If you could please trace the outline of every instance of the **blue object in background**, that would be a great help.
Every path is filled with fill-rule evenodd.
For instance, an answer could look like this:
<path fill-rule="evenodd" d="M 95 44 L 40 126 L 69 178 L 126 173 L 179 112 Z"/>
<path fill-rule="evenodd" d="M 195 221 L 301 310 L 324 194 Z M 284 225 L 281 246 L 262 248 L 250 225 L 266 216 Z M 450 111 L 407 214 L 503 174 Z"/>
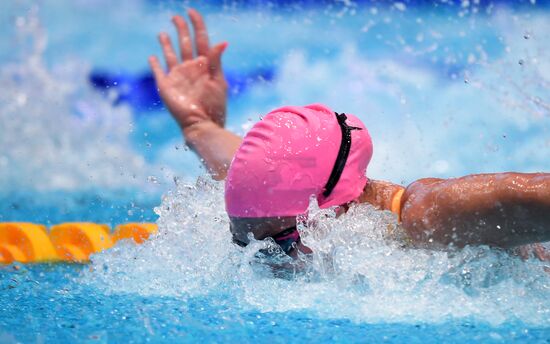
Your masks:
<path fill-rule="evenodd" d="M 253 71 L 247 74 L 231 71 L 226 71 L 225 76 L 227 81 L 229 85 L 229 96 L 232 97 L 236 96 L 246 91 L 250 87 L 256 84 L 264 82 L 270 82 L 274 80 L 275 76 L 275 71 L 274 67 L 270 68 L 260 68 Z"/>
<path fill-rule="evenodd" d="M 104 93 L 108 93 L 109 90 L 113 89 L 117 92 L 117 96 L 115 100 L 115 104 L 127 103 L 133 107 L 142 110 L 151 110 L 156 109 L 162 106 L 161 100 L 157 90 L 154 78 L 151 73 L 144 73 L 137 75 L 131 75 L 123 73 L 115 73 L 107 71 L 94 71 L 90 74 L 89 79 L 93 86 Z"/>
<path fill-rule="evenodd" d="M 150 111 L 162 108 L 162 104 L 154 78 L 152 74 L 148 72 L 135 75 L 118 72 L 100 70 L 96 70 L 91 72 L 89 79 L 94 87 L 105 94 L 112 90 L 116 91 L 115 105 L 126 104 L 137 110 L 137 113 Z M 273 68 L 258 69 L 246 74 L 232 71 L 226 72 L 226 79 L 229 85 L 229 96 L 234 97 L 245 91 L 254 84 L 264 82 L 269 82 L 274 79 L 275 73 Z"/>
<path fill-rule="evenodd" d="M 223 6 L 232 3 L 232 5 L 239 5 L 244 7 L 259 6 L 271 6 L 276 5 L 280 7 L 295 5 L 306 7 L 316 7 L 334 4 L 339 2 L 345 4 L 345 1 L 331 0 L 241 0 L 237 1 L 217 0 L 211 0 L 207 3 L 212 6 Z M 478 5 L 483 8 L 498 5 L 505 5 L 511 7 L 533 6 L 536 2 L 537 7 L 546 6 L 550 5 L 550 1 L 546 0 L 538 0 L 535 2 L 532 0 L 493 0 L 491 1 L 480 1 Z M 443 8 L 448 6 L 451 7 L 460 7 L 463 0 L 449 0 L 445 1 L 423 0 L 400 0 L 395 2 L 400 2 L 410 7 L 420 7 L 431 6 Z M 349 3 L 356 5 L 374 4 L 372 5 L 390 5 L 394 2 L 385 2 L 377 0 L 355 0 Z M 171 4 L 174 0 L 149 0 L 154 3 L 161 2 Z"/>

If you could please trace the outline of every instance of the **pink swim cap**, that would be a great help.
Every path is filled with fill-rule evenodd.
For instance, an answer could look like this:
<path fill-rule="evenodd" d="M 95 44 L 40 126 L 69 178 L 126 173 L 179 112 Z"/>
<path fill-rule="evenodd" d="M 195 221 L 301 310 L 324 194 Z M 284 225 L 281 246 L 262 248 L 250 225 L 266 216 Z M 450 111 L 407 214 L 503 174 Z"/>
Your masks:
<path fill-rule="evenodd" d="M 286 106 L 270 112 L 248 132 L 234 157 L 228 172 L 225 188 L 225 202 L 228 215 L 234 217 L 249 218 L 287 216 L 294 216 L 305 213 L 308 207 L 310 195 L 315 195 L 321 208 L 344 204 L 358 198 L 367 182 L 366 169 L 372 156 L 373 148 L 370 136 L 363 123 L 353 115 L 339 115 L 323 105 L 314 104 L 304 107 Z M 345 157 L 346 150 L 350 154 Z"/>

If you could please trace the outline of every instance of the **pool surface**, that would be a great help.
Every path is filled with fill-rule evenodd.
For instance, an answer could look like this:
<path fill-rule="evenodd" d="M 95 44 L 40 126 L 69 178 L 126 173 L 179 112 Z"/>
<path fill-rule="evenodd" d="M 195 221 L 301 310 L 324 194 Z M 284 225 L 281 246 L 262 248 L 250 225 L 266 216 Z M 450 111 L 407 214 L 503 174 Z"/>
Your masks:
<path fill-rule="evenodd" d="M 27 221 L 51 225 L 68 221 L 90 221 L 114 225 L 127 222 L 158 222 L 160 232 L 141 246 L 126 242 L 96 256 L 86 265 L 57 264 L 0 266 L 0 343 L 67 342 L 381 342 L 433 343 L 446 342 L 550 342 L 550 275 L 536 258 L 523 261 L 511 253 L 480 246 L 445 252 L 408 248 L 385 237 L 385 229 L 397 221 L 392 215 L 366 206 L 352 208 L 353 217 L 334 218 L 311 204 L 310 218 L 323 218 L 316 231 L 304 233 L 304 241 L 316 251 L 312 265 L 303 273 L 276 277 L 254 254 L 270 243 L 256 242 L 244 249 L 232 244 L 223 205 L 223 183 L 210 181 L 195 155 L 184 145 L 176 125 L 160 103 L 146 62 L 149 54 L 161 54 L 155 36 L 160 30 L 171 32 L 169 17 L 191 5 L 205 14 L 213 42 L 230 42 L 223 62 L 230 86 L 228 128 L 242 135 L 263 114 L 282 104 L 325 103 L 340 112 L 354 113 L 364 121 L 375 142 L 369 177 L 406 184 L 424 176 L 449 177 L 472 173 L 506 171 L 550 171 L 550 9 L 545 1 L 496 2 L 462 1 L 320 1 L 211 1 L 74 1 L 7 1 L 0 3 L 0 79 L 3 89 L 0 93 L 0 222 Z"/>
<path fill-rule="evenodd" d="M 2 270 L 2 296 L 11 302 L 3 302 L 0 342 L 126 342 L 195 342 L 199 340 L 210 342 L 242 341 L 247 342 L 350 342 L 431 343 L 441 342 L 456 343 L 478 341 L 490 343 L 511 342 L 547 342 L 549 330 L 543 326 L 527 326 L 519 321 L 496 326 L 470 319 L 448 320 L 435 323 L 388 322 L 358 322 L 343 318 L 320 318 L 306 311 L 276 312 L 259 312 L 239 307 L 234 299 L 211 296 L 193 298 L 142 296 L 134 294 L 107 295 L 93 288 L 87 287 L 75 280 L 86 266 L 73 266 L 59 265 L 54 267 L 23 267 L 17 272 Z"/>

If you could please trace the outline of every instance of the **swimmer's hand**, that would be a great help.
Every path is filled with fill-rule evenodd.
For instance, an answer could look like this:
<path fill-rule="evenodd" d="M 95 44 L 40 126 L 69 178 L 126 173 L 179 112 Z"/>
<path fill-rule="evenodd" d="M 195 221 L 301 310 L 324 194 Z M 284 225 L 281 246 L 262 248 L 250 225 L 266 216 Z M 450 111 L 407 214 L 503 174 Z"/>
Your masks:
<path fill-rule="evenodd" d="M 162 67 L 156 56 L 150 56 L 149 61 L 152 70 L 163 102 L 179 125 L 186 139 L 197 123 L 211 122 L 223 129 L 225 123 L 226 109 L 227 83 L 224 77 L 221 62 L 221 57 L 227 46 L 225 42 L 210 47 L 207 30 L 202 16 L 196 11 L 191 9 L 188 13 L 191 20 L 195 35 L 195 48 L 196 58 L 194 54 L 193 43 L 187 23 L 180 15 L 174 16 L 172 20 L 177 30 L 180 53 L 180 58 L 173 47 L 169 36 L 165 33 L 159 34 L 159 39 L 167 65 L 167 73 Z"/>
<path fill-rule="evenodd" d="M 207 30 L 203 19 L 199 13 L 190 9 L 188 13 L 191 20 L 195 35 L 194 49 L 188 26 L 185 20 L 180 16 L 174 16 L 173 22 L 177 29 L 180 52 L 180 57 L 176 54 L 169 37 L 166 33 L 160 33 L 159 38 L 167 66 L 167 72 L 162 68 L 158 59 L 153 55 L 149 60 L 162 100 L 180 127 L 187 143 L 199 156 L 213 178 L 220 180 L 225 178 L 230 163 L 242 140 L 240 137 L 224 129 L 226 113 L 227 83 L 224 77 L 221 62 L 221 57 L 228 44 L 222 43 L 210 47 Z"/>

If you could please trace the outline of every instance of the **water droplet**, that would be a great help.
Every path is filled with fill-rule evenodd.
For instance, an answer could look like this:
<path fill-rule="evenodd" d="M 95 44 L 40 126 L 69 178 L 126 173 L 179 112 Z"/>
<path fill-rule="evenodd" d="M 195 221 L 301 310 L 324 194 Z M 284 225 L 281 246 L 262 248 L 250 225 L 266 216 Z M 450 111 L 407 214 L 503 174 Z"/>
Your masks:
<path fill-rule="evenodd" d="M 21 106 L 26 104 L 27 102 L 27 95 L 23 93 L 19 93 L 16 97 L 16 100 L 17 104 Z"/>
<path fill-rule="evenodd" d="M 23 27 L 26 23 L 26 18 L 21 16 L 16 18 L 16 26 L 19 27 Z"/>
<path fill-rule="evenodd" d="M 178 186 L 181 180 L 180 177 L 176 176 L 174 176 L 173 179 L 175 185 Z"/>
<path fill-rule="evenodd" d="M 147 181 L 154 184 L 158 184 L 158 179 L 154 176 L 148 176 L 147 179 Z"/>
<path fill-rule="evenodd" d="M 523 38 L 527 40 L 531 38 L 531 35 L 529 33 L 525 33 L 523 36 Z"/>
<path fill-rule="evenodd" d="M 521 58 L 518 62 L 519 65 L 523 66 L 524 64 L 524 60 L 522 59 Z"/>

